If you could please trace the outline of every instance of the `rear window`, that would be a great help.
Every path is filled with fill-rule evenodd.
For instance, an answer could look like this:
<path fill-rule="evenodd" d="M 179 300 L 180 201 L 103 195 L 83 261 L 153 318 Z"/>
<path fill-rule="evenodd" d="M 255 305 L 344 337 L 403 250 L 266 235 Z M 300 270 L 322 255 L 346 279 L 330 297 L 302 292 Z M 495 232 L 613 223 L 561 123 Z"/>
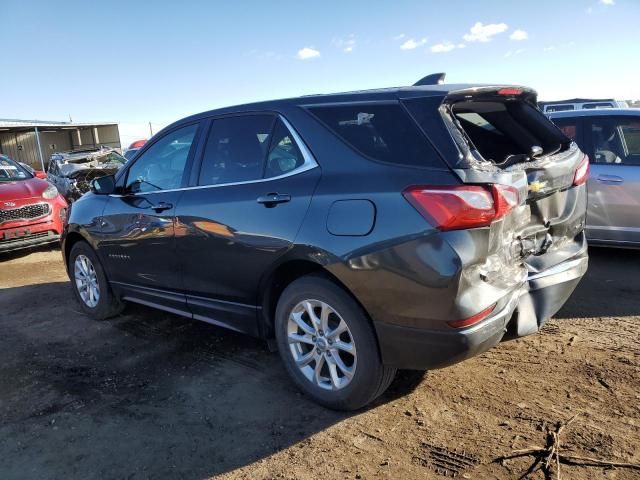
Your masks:
<path fill-rule="evenodd" d="M 359 152 L 372 159 L 388 163 L 415 166 L 442 167 L 442 163 L 424 135 L 412 119 L 399 104 L 348 104 L 350 105 L 312 107 L 308 109 L 345 142 Z"/>
<path fill-rule="evenodd" d="M 558 152 L 569 144 L 566 137 L 559 134 L 548 119 L 538 110 L 526 102 L 518 101 L 464 101 L 452 105 L 451 110 L 461 129 L 466 133 L 467 137 L 484 158 L 504 167 L 527 160 L 539 147 L 542 154 L 546 155 Z"/>

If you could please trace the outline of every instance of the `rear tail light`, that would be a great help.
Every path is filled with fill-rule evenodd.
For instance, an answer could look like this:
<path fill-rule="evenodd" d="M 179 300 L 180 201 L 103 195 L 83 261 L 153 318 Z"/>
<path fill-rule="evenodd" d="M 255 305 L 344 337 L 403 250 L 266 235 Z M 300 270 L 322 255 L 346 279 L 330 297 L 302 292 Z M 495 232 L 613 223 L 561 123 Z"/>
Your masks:
<path fill-rule="evenodd" d="M 588 179 L 590 166 L 589 163 L 589 157 L 585 154 L 582 160 L 576 169 L 574 176 L 573 185 L 576 186 L 584 184 Z"/>
<path fill-rule="evenodd" d="M 521 95 L 523 92 L 523 90 L 519 88 L 514 88 L 508 87 L 510 88 L 503 88 L 497 91 L 498 95 L 506 96 L 517 95 Z"/>
<path fill-rule="evenodd" d="M 496 304 L 493 305 L 472 316 L 465 319 L 458 320 L 452 321 L 447 322 L 448 325 L 454 328 L 461 328 L 468 327 L 475 324 L 480 322 L 488 316 L 495 310 Z"/>
<path fill-rule="evenodd" d="M 411 186 L 402 193 L 408 201 L 431 223 L 440 230 L 453 230 L 487 226 L 495 220 L 504 216 L 512 209 L 519 204 L 518 190 L 513 187 L 498 184 L 489 186 L 467 185 L 445 186 Z"/>

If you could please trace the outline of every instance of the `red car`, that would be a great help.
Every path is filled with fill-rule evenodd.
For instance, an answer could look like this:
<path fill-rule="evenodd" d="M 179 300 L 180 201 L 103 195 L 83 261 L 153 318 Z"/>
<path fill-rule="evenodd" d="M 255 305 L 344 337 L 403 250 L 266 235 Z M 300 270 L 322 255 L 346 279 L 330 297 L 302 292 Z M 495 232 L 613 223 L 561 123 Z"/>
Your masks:
<path fill-rule="evenodd" d="M 63 230 L 63 226 L 67 213 L 68 204 L 54 186 L 45 180 L 46 174 L 40 171 L 32 172 L 18 163 L 5 156 L 0 155 L 0 253 L 58 241 Z"/>

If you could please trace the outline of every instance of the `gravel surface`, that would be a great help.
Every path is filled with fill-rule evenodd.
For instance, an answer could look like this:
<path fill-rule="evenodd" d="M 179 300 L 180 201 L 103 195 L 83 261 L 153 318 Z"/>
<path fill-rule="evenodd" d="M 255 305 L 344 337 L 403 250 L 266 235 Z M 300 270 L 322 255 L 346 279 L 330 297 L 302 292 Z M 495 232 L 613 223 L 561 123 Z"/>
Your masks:
<path fill-rule="evenodd" d="M 133 305 L 115 319 L 97 323 L 83 315 L 75 302 L 57 249 L 0 256 L 0 479 L 28 478 L 49 479 L 173 478 L 200 479 L 218 476 L 231 479 L 312 479 L 341 478 L 442 479 L 447 478 L 516 479 L 533 464 L 533 456 L 494 463 L 495 458 L 529 446 L 545 446 L 547 429 L 580 415 L 562 434 L 562 446 L 576 455 L 640 464 L 640 252 L 592 249 L 590 270 L 564 309 L 539 334 L 502 344 L 483 355 L 453 367 L 427 373 L 401 372 L 389 391 L 368 410 L 349 415 L 325 410 L 303 397 L 288 380 L 276 354 L 269 353 L 264 343 L 205 324 Z M 640 479 L 640 470 L 562 465 L 562 479 Z M 539 470 L 527 478 L 543 479 Z"/>

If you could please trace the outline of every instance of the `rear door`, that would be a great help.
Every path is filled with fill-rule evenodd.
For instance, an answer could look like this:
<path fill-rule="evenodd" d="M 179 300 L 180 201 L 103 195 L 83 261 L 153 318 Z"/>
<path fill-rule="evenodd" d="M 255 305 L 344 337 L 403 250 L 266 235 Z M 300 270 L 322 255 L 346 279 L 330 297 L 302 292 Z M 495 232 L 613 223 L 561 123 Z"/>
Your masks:
<path fill-rule="evenodd" d="M 586 119 L 585 132 L 585 144 L 591 160 L 591 173 L 588 185 L 588 203 L 587 234 L 590 239 L 606 242 L 623 242 L 640 243 L 640 116 L 612 116 L 593 117 Z"/>
<path fill-rule="evenodd" d="M 185 190 L 176 210 L 176 233 L 177 257 L 182 265 L 187 302 L 195 318 L 252 334 L 258 334 L 257 313 L 258 286 L 262 277 L 290 248 L 307 211 L 320 172 L 310 152 L 285 119 L 274 114 L 246 114 L 219 118 L 211 121 L 199 171 L 194 171 L 193 186 Z"/>

